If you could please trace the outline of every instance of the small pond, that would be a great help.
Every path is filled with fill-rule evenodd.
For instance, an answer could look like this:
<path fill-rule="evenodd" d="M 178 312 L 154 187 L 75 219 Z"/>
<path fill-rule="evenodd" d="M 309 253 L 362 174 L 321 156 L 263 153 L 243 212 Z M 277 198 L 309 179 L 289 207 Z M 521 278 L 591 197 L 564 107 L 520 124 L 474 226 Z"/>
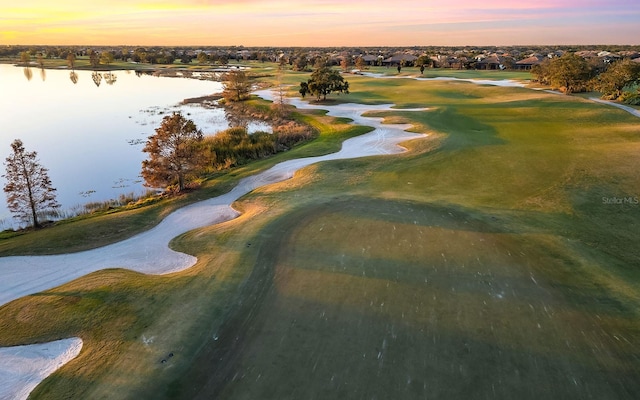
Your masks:
<path fill-rule="evenodd" d="M 0 64 L 0 156 L 3 162 L 11 151 L 10 145 L 14 139 L 21 139 L 27 151 L 36 151 L 41 164 L 47 168 L 63 210 L 70 211 L 90 202 L 101 202 L 132 193 L 138 195 L 146 191 L 140 177 L 141 163 L 147 156 L 142 151 L 147 137 L 153 134 L 164 116 L 178 110 L 192 120 L 206 134 L 214 134 L 229 127 L 224 110 L 199 104 L 181 104 L 184 99 L 210 95 L 222 91 L 221 82 L 173 77 L 161 77 L 127 71 L 101 72 L 100 76 L 90 71 L 75 71 L 75 77 L 69 69 L 43 70 L 34 67 L 28 68 Z M 5 198 L 3 194 L 0 204 L 0 230 L 17 226 L 6 206 Z M 271 130 L 267 125 L 259 122 L 248 125 L 250 130 Z M 7 182 L 1 178 L 2 188 Z M 6 171 L 3 163 L 2 174 Z"/>

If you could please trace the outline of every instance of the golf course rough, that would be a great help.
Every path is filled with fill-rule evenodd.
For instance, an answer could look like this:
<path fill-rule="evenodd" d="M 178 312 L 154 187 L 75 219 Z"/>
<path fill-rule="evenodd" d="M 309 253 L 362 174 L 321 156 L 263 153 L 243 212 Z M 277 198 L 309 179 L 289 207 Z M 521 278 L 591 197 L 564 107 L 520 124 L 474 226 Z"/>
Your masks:
<path fill-rule="evenodd" d="M 413 131 L 430 133 L 428 138 L 404 143 L 410 151 L 394 157 L 373 157 L 316 164 L 303 170 L 296 179 L 250 192 L 235 203 L 252 217 L 185 233 L 172 243 L 177 248 L 190 248 L 200 263 L 174 276 L 189 283 L 172 294 L 189 302 L 185 294 L 219 284 L 217 294 L 190 311 L 210 327 L 197 330 L 207 338 L 192 344 L 196 335 L 177 335 L 171 342 L 166 315 L 182 310 L 178 304 L 158 312 L 162 321 L 144 328 L 130 349 L 144 348 L 143 338 L 155 338 L 138 360 L 149 358 L 155 367 L 137 371 L 124 361 L 127 377 L 108 367 L 89 392 L 107 394 L 117 380 L 120 391 L 131 397 L 190 398 L 527 398 L 635 399 L 639 393 L 639 338 L 638 233 L 630 228 L 640 223 L 639 207 L 603 203 L 602 198 L 625 197 L 640 193 L 638 119 L 625 112 L 585 100 L 518 88 L 488 87 L 459 82 L 354 77 L 352 98 L 365 103 L 392 104 L 417 110 L 407 112 L 382 106 L 368 115 L 406 123 Z M 321 105 L 337 116 L 341 106 Z M 224 286 L 233 274 L 237 286 Z M 179 330 L 190 332 L 183 317 Z M 378 147 L 382 130 L 371 144 Z"/>

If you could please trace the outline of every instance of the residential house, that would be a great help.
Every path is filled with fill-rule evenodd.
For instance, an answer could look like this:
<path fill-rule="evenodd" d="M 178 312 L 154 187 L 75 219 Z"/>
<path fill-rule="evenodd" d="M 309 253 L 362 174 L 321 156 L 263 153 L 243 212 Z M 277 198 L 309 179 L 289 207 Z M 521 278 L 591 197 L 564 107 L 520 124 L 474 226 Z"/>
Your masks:
<path fill-rule="evenodd" d="M 509 57 L 502 56 L 495 54 L 489 56 L 480 58 L 476 64 L 476 69 L 483 70 L 502 70 L 507 68 L 507 64 L 513 60 Z"/>
<path fill-rule="evenodd" d="M 418 57 L 410 54 L 400 53 L 392 56 L 382 61 L 383 65 L 389 66 L 400 65 L 412 66 Z"/>
<path fill-rule="evenodd" d="M 362 57 L 362 58 L 365 64 L 371 66 L 373 66 L 378 65 L 379 61 L 380 60 L 384 57 L 380 56 L 368 54 L 363 56 Z"/>
<path fill-rule="evenodd" d="M 522 60 L 518 61 L 514 64 L 514 69 L 519 70 L 529 70 L 535 65 L 540 65 L 546 58 L 539 54 L 533 54 L 530 56 Z"/>

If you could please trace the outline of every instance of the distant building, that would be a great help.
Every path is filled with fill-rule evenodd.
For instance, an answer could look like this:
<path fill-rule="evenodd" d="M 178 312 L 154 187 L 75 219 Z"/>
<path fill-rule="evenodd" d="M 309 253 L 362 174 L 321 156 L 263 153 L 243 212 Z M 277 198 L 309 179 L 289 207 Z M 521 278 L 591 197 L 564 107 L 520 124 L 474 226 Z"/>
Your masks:
<path fill-rule="evenodd" d="M 382 57 L 381 56 L 371 55 L 372 54 L 368 54 L 361 57 L 366 65 L 374 66 L 378 64 L 378 60 Z"/>
<path fill-rule="evenodd" d="M 545 57 L 541 55 L 537 54 L 534 54 L 529 57 L 522 60 L 518 61 L 514 64 L 514 69 L 519 70 L 530 70 L 534 65 L 538 65 L 542 63 L 545 59 Z"/>
<path fill-rule="evenodd" d="M 502 70 L 507 68 L 508 63 L 512 62 L 511 58 L 495 54 L 490 56 L 482 58 L 476 63 L 476 69 L 483 70 Z"/>
<path fill-rule="evenodd" d="M 410 66 L 414 64 L 418 57 L 410 54 L 406 54 L 402 53 L 403 54 L 396 54 L 382 61 L 383 65 L 391 66 L 396 65 L 405 65 Z"/>

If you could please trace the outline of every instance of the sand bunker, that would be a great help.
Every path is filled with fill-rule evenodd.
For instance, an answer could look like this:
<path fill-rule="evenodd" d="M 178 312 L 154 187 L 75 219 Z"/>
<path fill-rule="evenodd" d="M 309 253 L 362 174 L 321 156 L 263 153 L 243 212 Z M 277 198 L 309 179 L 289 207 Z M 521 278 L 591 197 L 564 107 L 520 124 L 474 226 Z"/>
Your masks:
<path fill-rule="evenodd" d="M 19 400 L 26 399 L 31 391 L 45 378 L 63 365 L 77 356 L 82 348 L 82 341 L 76 337 L 43 344 L 0 348 L 0 400 Z"/>
<path fill-rule="evenodd" d="M 351 118 L 354 124 L 370 126 L 375 128 L 372 132 L 345 141 L 339 152 L 323 156 L 292 160 L 281 163 L 264 172 L 241 180 L 237 186 L 227 194 L 182 208 L 171 214 L 155 228 L 124 241 L 105 247 L 84 252 L 52 256 L 0 257 L 0 305 L 30 294 L 50 289 L 95 271 L 108 268 L 121 267 L 148 274 L 164 274 L 178 271 L 191 267 L 196 261 L 195 257 L 176 252 L 168 248 L 169 241 L 178 235 L 194 229 L 215 224 L 235 218 L 239 214 L 230 207 L 235 200 L 259 187 L 291 178 L 298 169 L 323 161 L 398 153 L 404 150 L 397 143 L 423 136 L 405 131 L 410 125 L 383 125 L 380 118 L 362 117 L 364 112 L 393 110 L 390 105 L 371 106 L 358 104 L 324 105 L 311 105 L 299 99 L 291 99 L 289 103 L 297 107 L 329 110 L 330 116 Z M 24 399 L 39 382 L 78 354 L 82 344 L 80 339 L 74 338 L 43 344 L 5 348 L 0 348 L 0 399 Z M 505 80 L 501 81 L 448 78 L 425 78 L 413 77 L 418 80 L 449 80 L 466 81 L 477 84 L 516 87 L 525 87 L 521 82 Z M 597 99 L 591 99 L 619 107 L 640 117 L 640 111 Z M 266 99 L 273 100 L 273 94 L 269 90 L 257 92 Z M 422 111 L 425 109 L 401 109 L 405 111 Z"/>
<path fill-rule="evenodd" d="M 47 290 L 98 270 L 120 267 L 148 274 L 163 274 L 180 271 L 193 266 L 197 260 L 192 256 L 170 250 L 168 244 L 172 238 L 191 230 L 236 218 L 239 214 L 230 207 L 235 200 L 259 187 L 291 178 L 298 169 L 323 161 L 398 153 L 404 151 L 397 143 L 425 136 L 405 131 L 410 125 L 384 125 L 381 118 L 362 117 L 363 112 L 391 110 L 391 105 L 370 106 L 355 104 L 328 106 L 310 105 L 298 99 L 293 99 L 290 103 L 299 108 L 329 109 L 329 115 L 354 119 L 354 124 L 371 126 L 376 129 L 366 134 L 346 140 L 339 152 L 322 156 L 285 161 L 261 173 L 241 180 L 237 186 L 226 194 L 182 208 L 172 213 L 154 228 L 127 240 L 97 249 L 76 253 L 46 256 L 25 256 L 0 258 L 0 305 L 27 295 Z M 39 382 L 78 354 L 82 343 L 80 339 L 68 339 L 64 341 L 0 349 L 0 399 L 26 398 Z M 260 91 L 259 95 L 267 99 L 272 99 L 271 91 Z M 55 349 L 51 354 L 43 349 Z M 425 109 L 410 109 L 415 112 Z"/>
<path fill-rule="evenodd" d="M 167 247 L 170 240 L 179 235 L 194 229 L 234 219 L 239 214 L 230 207 L 235 200 L 259 187 L 291 178 L 298 169 L 322 161 L 397 153 L 404 151 L 397 143 L 422 136 L 404 131 L 410 125 L 383 125 L 380 118 L 361 117 L 364 112 L 391 110 L 390 105 L 368 106 L 356 104 L 347 104 L 335 106 L 314 106 L 295 99 L 291 103 L 300 108 L 330 109 L 329 115 L 352 118 L 355 124 L 373 126 L 375 130 L 367 134 L 346 140 L 339 152 L 322 156 L 290 160 L 276 165 L 264 172 L 241 180 L 237 186 L 226 194 L 182 208 L 172 213 L 154 228 L 129 239 L 104 247 L 83 252 L 46 256 L 17 256 L 0 258 L 0 305 L 21 297 L 55 287 L 98 270 L 121 267 L 148 274 L 165 274 L 182 270 L 190 267 L 196 263 L 196 257 L 173 251 Z M 271 97 L 270 91 L 258 92 L 267 99 Z M 419 112 L 425 109 L 411 109 Z"/>

